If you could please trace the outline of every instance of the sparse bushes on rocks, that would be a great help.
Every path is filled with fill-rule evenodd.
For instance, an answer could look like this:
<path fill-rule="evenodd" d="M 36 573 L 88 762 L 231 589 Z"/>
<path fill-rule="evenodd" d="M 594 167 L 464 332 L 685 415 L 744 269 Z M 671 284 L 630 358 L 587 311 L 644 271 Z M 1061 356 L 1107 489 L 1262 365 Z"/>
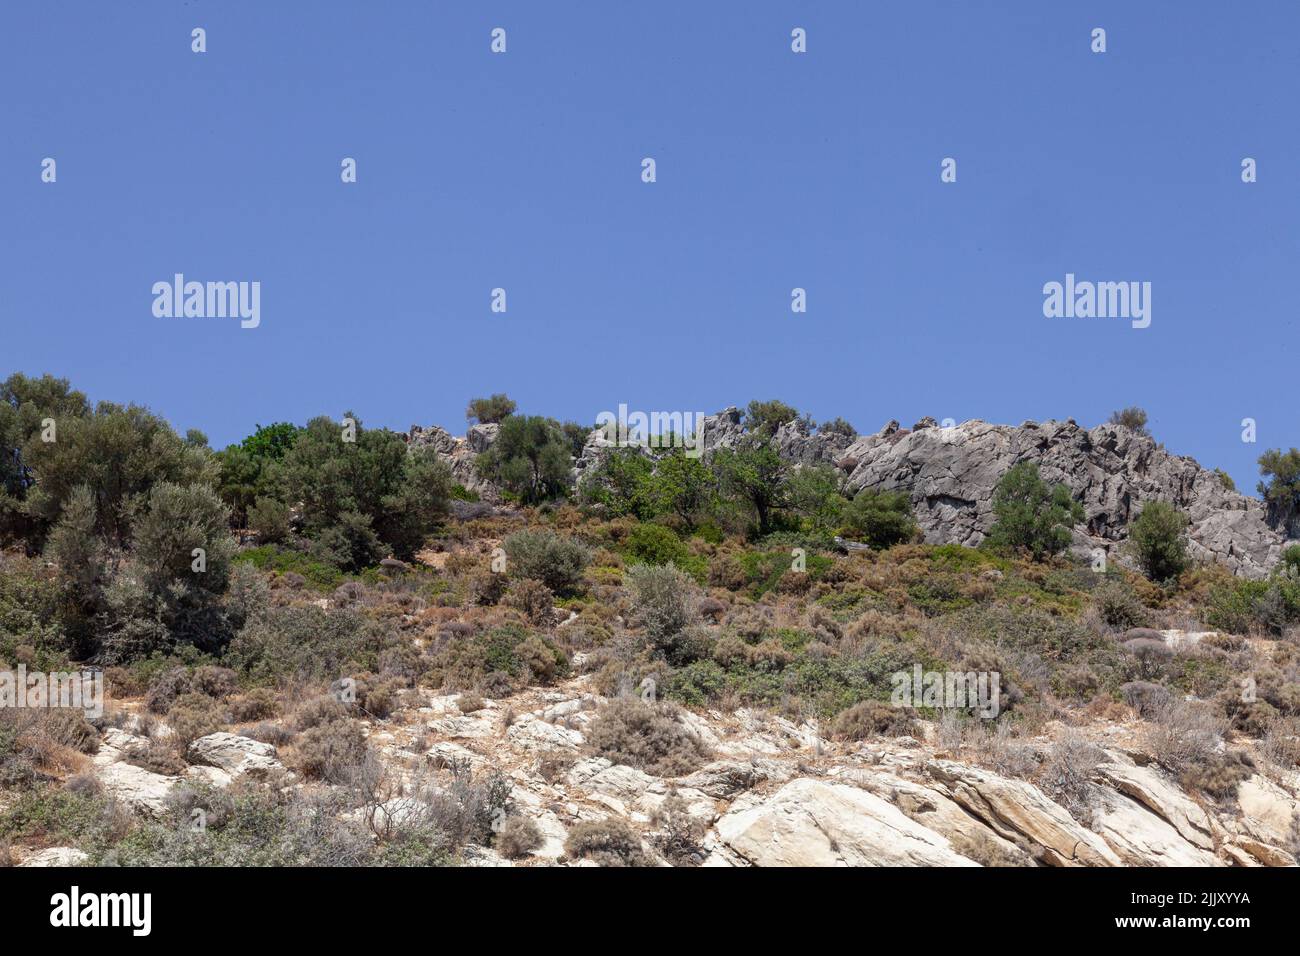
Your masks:
<path fill-rule="evenodd" d="M 882 702 L 869 700 L 861 702 L 839 713 L 832 723 L 831 734 L 839 740 L 860 741 L 876 736 L 905 736 L 915 733 L 916 725 L 911 713 L 907 709 L 893 707 Z"/>
<path fill-rule="evenodd" d="M 496 836 L 494 846 L 501 855 L 508 859 L 518 859 L 541 847 L 544 841 L 541 831 L 531 819 L 521 815 L 508 816 Z"/>
<path fill-rule="evenodd" d="M 507 537 L 502 544 L 507 556 L 507 570 L 512 578 L 526 578 L 541 581 L 557 595 L 569 597 L 579 590 L 583 573 L 591 558 L 590 549 L 574 539 L 563 537 L 549 530 L 522 530 Z"/>
<path fill-rule="evenodd" d="M 1091 825 L 1094 810 L 1095 794 L 1092 776 L 1097 766 L 1106 759 L 1104 752 L 1076 731 L 1068 730 L 1055 743 L 1039 774 L 1039 781 L 1045 792 L 1068 811 L 1073 817 L 1086 825 Z"/>
<path fill-rule="evenodd" d="M 612 867 L 637 867 L 653 865 L 642 849 L 641 838 L 626 822 L 613 817 L 608 817 L 599 821 L 584 821 L 574 826 L 569 832 L 565 845 L 566 854 L 573 859 L 589 859 L 601 866 Z"/>
<path fill-rule="evenodd" d="M 1225 722 L 1210 711 L 1207 706 L 1172 697 L 1158 708 L 1147 728 L 1146 742 L 1151 755 L 1165 768 L 1177 773 L 1199 764 L 1205 764 L 1215 755 L 1222 743 Z"/>
<path fill-rule="evenodd" d="M 631 697 L 621 697 L 610 701 L 587 727 L 587 741 L 596 753 L 618 763 L 641 769 L 656 776 L 673 777 L 689 773 L 701 764 L 707 755 L 698 738 L 679 722 L 674 706 L 663 703 L 652 703 Z"/>
<path fill-rule="evenodd" d="M 352 771 L 362 763 L 367 753 L 367 744 L 359 723 L 350 719 L 340 719 L 308 728 L 297 741 L 294 768 L 310 778 L 338 784 L 347 782 Z"/>
<path fill-rule="evenodd" d="M 658 831 L 652 838 L 653 844 L 668 861 L 678 866 L 696 866 L 703 862 L 706 855 L 700 843 L 708 829 L 707 821 L 689 813 L 689 807 L 685 800 L 674 792 L 667 796 L 653 815 L 652 822 Z"/>

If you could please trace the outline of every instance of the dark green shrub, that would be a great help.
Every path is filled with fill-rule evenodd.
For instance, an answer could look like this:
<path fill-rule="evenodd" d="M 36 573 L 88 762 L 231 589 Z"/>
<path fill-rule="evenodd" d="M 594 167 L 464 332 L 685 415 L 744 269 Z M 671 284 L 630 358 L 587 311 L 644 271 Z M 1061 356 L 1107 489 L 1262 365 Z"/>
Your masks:
<path fill-rule="evenodd" d="M 1072 527 L 1084 519 L 1083 506 L 1071 497 L 1070 490 L 1064 485 L 1049 485 L 1042 479 L 1037 466 L 1029 462 L 1022 462 L 1008 470 L 997 483 L 993 497 L 993 508 L 996 520 L 986 542 L 991 548 L 1026 552 L 1037 561 L 1061 552 L 1070 544 Z"/>
<path fill-rule="evenodd" d="M 912 540 L 916 536 L 917 527 L 913 517 L 910 499 L 906 492 L 865 489 L 858 493 L 844 511 L 841 533 L 844 537 L 867 544 L 876 549 L 883 549 Z"/>
<path fill-rule="evenodd" d="M 1155 581 L 1162 582 L 1176 578 L 1189 564 L 1187 551 L 1186 530 L 1189 523 L 1187 516 L 1165 501 L 1152 501 L 1145 505 L 1138 516 L 1129 526 L 1129 540 L 1139 562 L 1148 575 Z"/>
<path fill-rule="evenodd" d="M 578 541 L 558 535 L 551 531 L 543 529 L 519 531 L 505 538 L 503 545 L 507 558 L 507 570 L 511 577 L 535 579 L 542 582 L 557 595 L 564 597 L 574 595 L 580 587 L 583 572 L 591 559 L 590 549 Z"/>

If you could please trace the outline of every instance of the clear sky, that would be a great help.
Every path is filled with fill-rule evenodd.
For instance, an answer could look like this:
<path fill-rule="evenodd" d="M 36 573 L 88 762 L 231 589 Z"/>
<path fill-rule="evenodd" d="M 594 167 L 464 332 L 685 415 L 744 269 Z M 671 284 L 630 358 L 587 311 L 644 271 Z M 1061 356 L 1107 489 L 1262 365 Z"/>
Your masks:
<path fill-rule="evenodd" d="M 354 410 L 369 425 L 442 424 L 460 432 L 467 398 L 504 389 L 526 410 L 590 423 L 601 410 L 707 410 L 777 396 L 820 419 L 843 415 L 864 432 L 924 417 L 1002 421 L 1071 417 L 1090 426 L 1125 404 L 1146 407 L 1156 437 L 1253 489 L 1263 448 L 1299 445 L 1296 266 L 1300 261 L 1300 6 L 1293 2 L 795 2 L 523 2 L 175 0 L 5 0 L 0 20 L 0 374 L 55 372 L 96 398 L 138 402 L 223 446 L 262 424 Z M 1042 286 L 1070 272 L 1082 280 L 1152 282 L 1152 326 L 1135 330 L 1126 319 L 1044 318 Z M 261 282 L 261 327 L 241 330 L 236 319 L 155 318 L 151 286 L 180 272 L 192 280 Z M 358 183 L 340 182 L 342 157 L 357 159 Z M 1258 420 L 1258 445 L 1240 441 L 1244 417 Z M 808 312 L 791 313 L 791 288 L 807 289 Z M 1258 160 L 1258 183 L 1241 182 L 1242 158 Z M 489 311 L 492 288 L 506 288 L 508 312 Z M 957 183 L 940 182 L 942 158 L 957 159 Z M 792 28 L 807 29 L 807 54 L 791 52 Z M 507 53 L 489 51 L 492 28 L 506 29 Z M 207 29 L 207 53 L 191 52 L 192 28 Z M 1107 29 L 1107 52 L 1090 51 L 1092 28 Z M 41 183 L 43 158 L 57 160 L 57 183 Z M 657 183 L 641 182 L 642 158 L 656 159 Z"/>

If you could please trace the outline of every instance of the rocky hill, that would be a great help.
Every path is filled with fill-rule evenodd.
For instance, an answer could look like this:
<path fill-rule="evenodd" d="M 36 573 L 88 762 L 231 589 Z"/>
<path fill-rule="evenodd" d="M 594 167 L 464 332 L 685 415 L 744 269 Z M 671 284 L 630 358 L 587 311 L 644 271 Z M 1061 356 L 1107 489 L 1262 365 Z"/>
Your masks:
<path fill-rule="evenodd" d="M 813 430 L 801 421 L 791 421 L 778 429 L 773 441 L 781 456 L 793 466 L 831 465 L 843 472 L 851 492 L 869 488 L 907 491 L 926 542 L 977 545 L 993 527 L 992 494 L 998 479 L 1012 466 L 1025 460 L 1038 464 L 1045 479 L 1068 485 L 1085 510 L 1085 522 L 1074 529 L 1074 552 L 1092 558 L 1099 549 L 1111 560 L 1128 563 L 1123 548 L 1128 526 L 1147 501 L 1167 500 L 1188 515 L 1192 557 L 1215 560 L 1246 577 L 1263 577 L 1274 567 L 1288 540 L 1287 529 L 1271 524 L 1264 503 L 1226 488 L 1221 478 L 1189 457 L 1173 455 L 1149 437 L 1121 425 L 1105 424 L 1086 430 L 1073 421 L 998 425 L 976 420 L 945 428 L 927 417 L 906 430 L 893 420 L 875 434 L 854 437 Z M 458 439 L 438 427 L 413 427 L 407 439 L 415 444 L 431 444 L 450 464 L 457 481 L 492 501 L 498 492 L 479 476 L 473 459 L 492 444 L 497 426 L 480 424 Z M 738 443 L 747 436 L 741 411 L 731 407 L 705 419 L 704 456 Z M 593 431 L 573 470 L 578 483 L 611 448 L 599 430 Z"/>
<path fill-rule="evenodd" d="M 962 748 L 944 744 L 935 724 L 921 724 L 921 734 L 845 744 L 831 741 L 815 719 L 801 722 L 761 711 L 686 713 L 681 717 L 707 754 L 706 763 L 672 779 L 592 755 L 586 741 L 593 718 L 606 703 L 584 676 L 552 688 L 530 688 L 507 699 L 461 703 L 469 697 L 423 693 L 419 706 L 387 721 L 364 721 L 367 740 L 393 782 L 392 795 L 349 813 L 376 831 L 429 812 L 421 791 L 430 778 L 444 788 L 453 774 L 505 775 L 511 810 L 533 822 L 541 835 L 532 849 L 510 862 L 489 846 L 469 843 L 462 854 L 468 866 L 594 864 L 565 850 L 575 827 L 619 821 L 640 844 L 630 850 L 650 865 L 763 866 L 1293 866 L 1300 816 L 1295 771 L 1277 780 L 1258 773 L 1243 780 L 1232 799 L 1221 805 L 1187 792 L 1144 751 L 1134 725 L 1123 721 L 1092 728 L 1097 761 L 1083 782 L 1090 811 L 1073 814 L 1036 785 L 976 764 Z M 104 792 L 146 819 L 165 820 L 176 811 L 176 787 L 271 787 L 290 794 L 304 786 L 269 744 L 223 731 L 190 744 L 191 765 L 175 776 L 136 766 L 128 756 L 170 731 L 131 712 L 103 732 L 90 772 Z M 19 866 L 67 865 L 87 861 L 86 853 L 73 847 L 52 847 L 28 853 Z M 1050 754 L 1066 728 L 1051 724 L 1023 750 Z"/>

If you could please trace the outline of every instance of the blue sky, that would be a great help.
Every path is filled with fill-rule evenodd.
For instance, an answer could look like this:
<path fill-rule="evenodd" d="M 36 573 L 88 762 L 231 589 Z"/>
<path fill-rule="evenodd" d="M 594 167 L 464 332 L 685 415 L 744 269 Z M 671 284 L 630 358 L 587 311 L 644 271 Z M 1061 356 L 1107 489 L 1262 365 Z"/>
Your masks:
<path fill-rule="evenodd" d="M 842 414 L 864 432 L 926 416 L 1002 421 L 1071 417 L 1090 426 L 1125 404 L 1145 406 L 1158 439 L 1253 488 L 1264 447 L 1300 445 L 1296 295 L 1300 210 L 1300 5 L 1277 3 L 806 2 L 333 2 L 8 0 L 0 10 L 0 371 L 56 372 L 97 398 L 139 402 L 224 446 L 262 423 L 354 410 L 370 425 L 442 424 L 460 432 L 467 398 L 505 389 L 527 410 L 590 423 L 602 409 L 707 410 L 777 396 L 820 419 Z M 260 281 L 262 326 L 245 331 L 235 320 L 153 317 L 151 286 L 179 272 L 191 279 Z M 1152 282 L 1152 327 L 1136 331 L 1125 320 L 1044 318 L 1042 286 L 1070 272 L 1085 280 Z M 358 160 L 358 183 L 340 183 L 342 157 Z M 808 313 L 791 313 L 790 290 L 807 288 Z M 808 53 L 790 52 L 791 28 L 807 29 Z M 1242 418 L 1258 420 L 1259 444 L 1241 442 Z M 489 32 L 506 28 L 508 53 L 491 54 Z M 492 288 L 507 289 L 508 313 L 489 311 Z M 958 160 L 958 182 L 940 183 L 942 158 Z M 191 53 L 190 30 L 206 28 L 208 53 Z M 1241 183 L 1240 161 L 1257 159 L 1259 182 Z M 1090 30 L 1107 29 L 1107 53 L 1090 52 Z M 57 159 L 58 182 L 40 182 L 42 158 Z M 656 158 L 658 182 L 640 182 L 645 156 Z"/>

